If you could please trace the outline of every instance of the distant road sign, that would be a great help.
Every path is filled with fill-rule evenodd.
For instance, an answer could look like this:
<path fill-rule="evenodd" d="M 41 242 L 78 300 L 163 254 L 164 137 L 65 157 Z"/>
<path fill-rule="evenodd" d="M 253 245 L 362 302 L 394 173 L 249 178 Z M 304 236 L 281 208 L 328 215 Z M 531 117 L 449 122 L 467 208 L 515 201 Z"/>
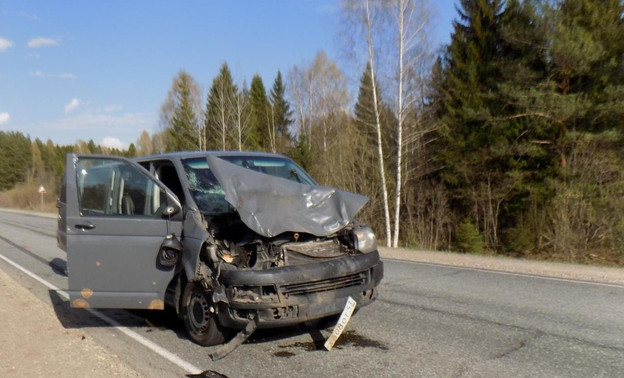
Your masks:
<path fill-rule="evenodd" d="M 39 193 L 44 194 L 47 192 L 43 185 L 41 185 L 38 190 Z"/>

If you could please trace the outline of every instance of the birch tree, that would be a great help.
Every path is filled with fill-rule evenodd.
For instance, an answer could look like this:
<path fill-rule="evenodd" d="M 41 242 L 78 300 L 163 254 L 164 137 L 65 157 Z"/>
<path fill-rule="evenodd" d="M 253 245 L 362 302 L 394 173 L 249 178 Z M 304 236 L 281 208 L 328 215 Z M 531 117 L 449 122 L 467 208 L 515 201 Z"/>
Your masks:
<path fill-rule="evenodd" d="M 429 19 L 427 10 L 426 1 L 406 0 L 398 0 L 393 3 L 389 3 L 394 9 L 390 10 L 395 16 L 397 62 L 396 73 L 396 89 L 397 93 L 396 104 L 397 127 L 396 178 L 394 201 L 395 205 L 393 237 L 392 246 L 397 248 L 400 232 L 401 192 L 404 184 L 403 169 L 403 160 L 405 149 L 404 137 L 410 112 L 415 111 L 418 100 L 424 97 L 423 89 L 425 80 L 422 68 L 430 61 L 431 55 L 427 47 L 426 29 Z"/>
<path fill-rule="evenodd" d="M 397 247 L 399 242 L 402 199 L 402 189 L 405 183 L 403 172 L 404 166 L 405 142 L 404 138 L 408 120 L 413 119 L 415 103 L 424 96 L 421 84 L 425 81 L 422 69 L 430 58 L 426 40 L 426 30 L 428 18 L 426 1 L 408 0 L 378 1 L 372 0 L 358 1 L 350 0 L 343 3 L 343 9 L 349 31 L 343 34 L 351 38 L 347 43 L 357 59 L 365 59 L 371 78 L 372 92 L 375 97 L 374 108 L 379 170 L 383 195 L 383 200 L 387 245 Z M 396 139 L 395 168 L 394 176 L 395 181 L 393 229 L 391 230 L 389 183 L 387 179 L 380 110 L 378 97 L 384 90 L 393 101 L 396 121 L 394 133 Z M 377 83 L 382 83 L 382 88 L 378 90 Z"/>
<path fill-rule="evenodd" d="M 251 114 L 250 110 L 249 91 L 246 87 L 246 85 L 244 82 L 242 90 L 236 93 L 235 98 L 234 108 L 236 121 L 236 129 L 238 150 L 241 151 L 243 150 L 243 143 L 247 130 L 249 126 Z"/>
<path fill-rule="evenodd" d="M 346 19 L 345 26 L 349 29 L 342 35 L 348 38 L 347 44 L 352 50 L 348 53 L 354 53 L 356 60 L 362 59 L 366 60 L 366 68 L 365 72 L 370 78 L 369 83 L 373 98 L 372 109 L 374 122 L 371 126 L 375 129 L 378 164 L 382 195 L 382 203 L 383 207 L 386 245 L 390 248 L 392 237 L 389 203 L 389 193 L 386 172 L 386 167 L 380 111 L 380 104 L 377 74 L 377 68 L 379 64 L 377 56 L 378 49 L 376 37 L 383 28 L 382 12 L 376 12 L 380 5 L 376 2 L 369 0 L 362 2 L 355 0 L 347 0 L 343 4 L 344 15 Z M 358 54 L 358 47 L 365 52 Z M 365 45 L 360 46 L 363 40 Z"/>
<path fill-rule="evenodd" d="M 298 140 L 295 148 L 299 150 L 294 152 L 295 156 L 309 156 L 309 151 L 317 156 L 320 161 L 329 165 L 329 153 L 334 144 L 332 138 L 336 129 L 345 124 L 338 121 L 341 114 L 347 112 L 349 101 L 346 78 L 335 62 L 331 61 L 323 51 L 319 51 L 312 62 L 301 68 L 296 66 L 289 71 L 289 84 L 287 88 L 291 102 L 296 110 L 295 120 L 298 131 Z M 330 169 L 325 169 L 318 172 L 316 177 L 328 182 L 330 176 Z"/>

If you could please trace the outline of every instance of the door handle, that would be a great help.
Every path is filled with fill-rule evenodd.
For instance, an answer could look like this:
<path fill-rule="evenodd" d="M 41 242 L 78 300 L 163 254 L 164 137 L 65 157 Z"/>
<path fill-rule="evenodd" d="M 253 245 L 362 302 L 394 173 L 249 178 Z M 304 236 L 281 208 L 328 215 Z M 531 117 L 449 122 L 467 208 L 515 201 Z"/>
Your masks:
<path fill-rule="evenodd" d="M 76 224 L 75 227 L 77 229 L 84 230 L 82 231 L 90 230 L 96 227 L 92 224 Z"/>

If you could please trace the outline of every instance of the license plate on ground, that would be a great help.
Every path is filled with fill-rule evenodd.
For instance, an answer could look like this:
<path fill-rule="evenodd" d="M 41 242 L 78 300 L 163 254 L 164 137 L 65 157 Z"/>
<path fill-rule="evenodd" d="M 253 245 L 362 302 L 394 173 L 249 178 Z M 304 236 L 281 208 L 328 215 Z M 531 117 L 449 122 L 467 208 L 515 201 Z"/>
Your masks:
<path fill-rule="evenodd" d="M 324 347 L 329 351 L 331 350 L 338 339 L 345 329 L 354 311 L 357 304 L 355 300 L 349 297 L 341 315 L 329 338 L 325 341 Z"/>

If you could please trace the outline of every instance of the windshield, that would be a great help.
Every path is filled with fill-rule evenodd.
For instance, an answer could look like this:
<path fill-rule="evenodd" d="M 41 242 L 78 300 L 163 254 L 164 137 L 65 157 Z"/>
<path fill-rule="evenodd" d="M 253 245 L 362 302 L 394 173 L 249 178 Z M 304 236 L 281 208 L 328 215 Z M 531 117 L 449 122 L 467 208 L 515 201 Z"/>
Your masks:
<path fill-rule="evenodd" d="M 201 212 L 208 214 L 219 214 L 231 211 L 232 207 L 225 199 L 225 192 L 210 169 L 207 161 L 205 157 L 182 159 L 183 164 L 189 183 L 189 190 Z M 312 185 L 316 185 L 315 181 L 301 168 L 291 160 L 287 158 L 276 156 L 220 156 L 220 158 L 234 164 L 259 172 L 304 184 Z"/>

